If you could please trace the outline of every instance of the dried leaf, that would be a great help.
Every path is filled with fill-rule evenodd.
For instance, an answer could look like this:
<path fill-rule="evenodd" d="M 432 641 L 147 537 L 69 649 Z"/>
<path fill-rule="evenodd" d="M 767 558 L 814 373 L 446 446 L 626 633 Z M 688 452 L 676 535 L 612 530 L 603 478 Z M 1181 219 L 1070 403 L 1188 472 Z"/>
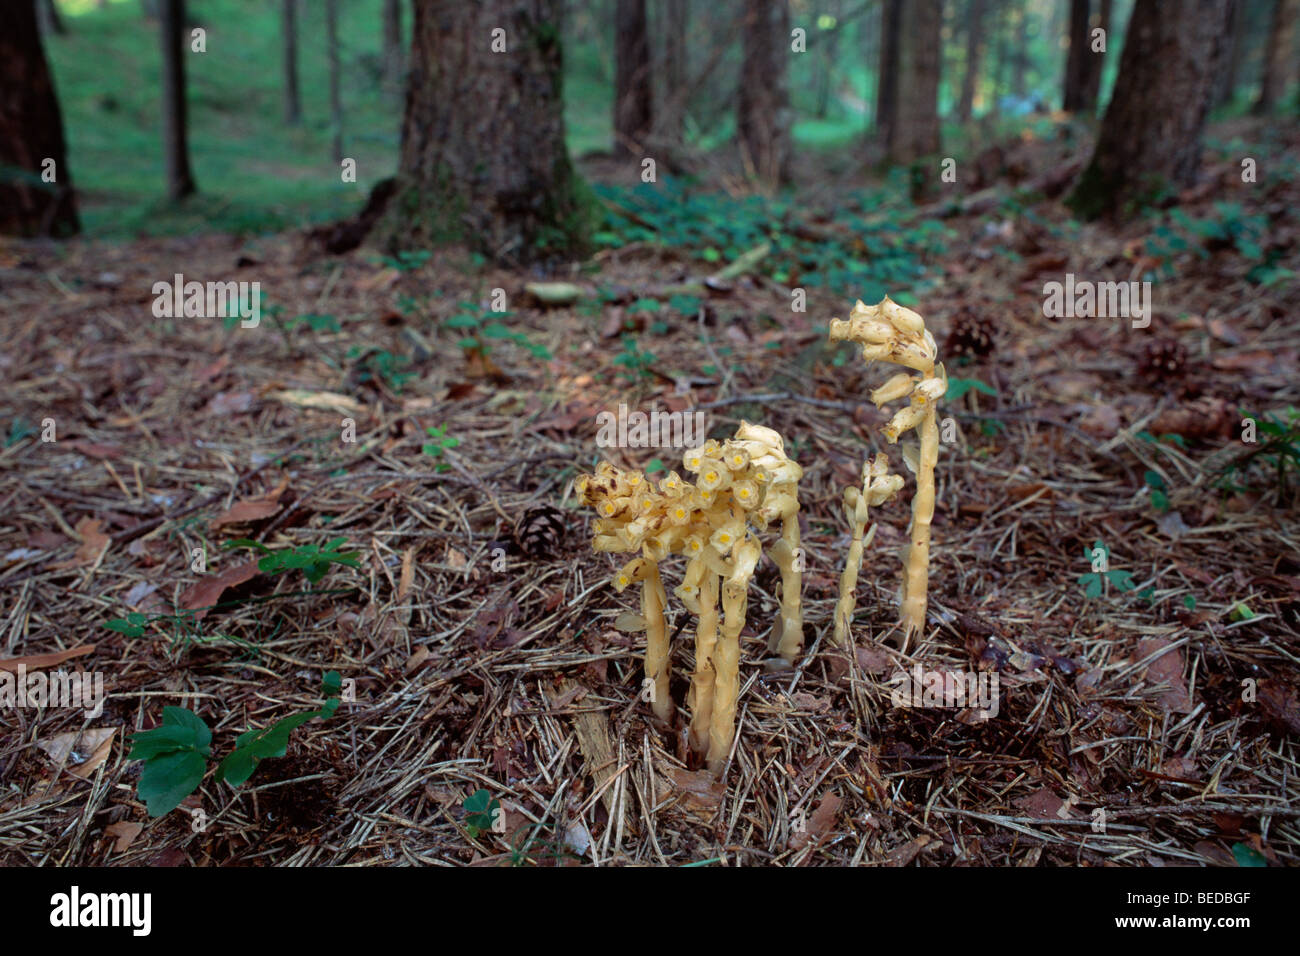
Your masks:
<path fill-rule="evenodd" d="M 29 655 L 21 657 L 6 659 L 0 659 L 0 670 L 17 673 L 20 666 L 27 671 L 55 666 L 67 660 L 93 653 L 97 645 L 91 644 L 64 651 L 42 654 Z"/>
<path fill-rule="evenodd" d="M 103 521 L 84 516 L 78 522 L 74 529 L 80 538 L 80 545 L 71 559 L 49 565 L 51 569 L 60 570 L 94 564 L 111 543 L 111 537 L 102 531 Z"/>
<path fill-rule="evenodd" d="M 1062 810 L 1067 806 L 1064 800 L 1047 788 L 1041 788 L 1012 802 L 1015 806 L 1025 811 L 1029 816 L 1043 820 L 1061 819 Z"/>
<path fill-rule="evenodd" d="M 793 833 L 789 839 L 790 849 L 797 850 L 818 842 L 832 830 L 837 815 L 843 801 L 833 792 L 828 792 L 821 800 L 811 816 L 806 822 L 806 826 Z"/>
<path fill-rule="evenodd" d="M 107 826 L 104 831 L 105 835 L 115 839 L 113 852 L 122 853 L 129 849 L 135 840 L 143 830 L 143 825 L 136 822 L 120 821 Z"/>
<path fill-rule="evenodd" d="M 211 521 L 211 527 L 215 530 L 225 525 L 246 523 L 264 519 L 272 516 L 280 510 L 279 499 L 287 487 L 287 478 L 276 488 L 265 494 L 235 502 L 228 510 Z"/>
<path fill-rule="evenodd" d="M 267 397 L 280 402 L 300 407 L 358 416 L 365 412 L 365 406 L 350 396 L 331 392 L 313 392 L 305 390 L 280 390 L 269 393 Z"/>
<path fill-rule="evenodd" d="M 1184 677 L 1184 654 L 1165 638 L 1143 638 L 1137 646 L 1137 659 L 1142 660 L 1159 653 L 1145 669 L 1144 679 L 1151 684 L 1168 684 L 1168 689 L 1160 693 L 1157 699 L 1169 711 L 1175 713 L 1189 713 L 1193 708 Z"/>
<path fill-rule="evenodd" d="M 73 731 L 38 740 L 35 745 L 47 754 L 52 763 L 83 779 L 92 774 L 108 757 L 117 728 L 89 728 L 83 732 Z"/>
<path fill-rule="evenodd" d="M 202 619 L 210 608 L 218 602 L 223 592 L 229 588 L 235 587 L 250 580 L 258 574 L 257 562 L 253 560 L 227 569 L 219 574 L 206 576 L 181 594 L 178 605 L 181 610 L 196 610 L 196 619 Z"/>
<path fill-rule="evenodd" d="M 1300 736 L 1300 696 L 1295 687 L 1273 678 L 1263 678 L 1258 682 L 1257 693 L 1258 703 L 1270 719 L 1284 727 L 1289 733 Z"/>

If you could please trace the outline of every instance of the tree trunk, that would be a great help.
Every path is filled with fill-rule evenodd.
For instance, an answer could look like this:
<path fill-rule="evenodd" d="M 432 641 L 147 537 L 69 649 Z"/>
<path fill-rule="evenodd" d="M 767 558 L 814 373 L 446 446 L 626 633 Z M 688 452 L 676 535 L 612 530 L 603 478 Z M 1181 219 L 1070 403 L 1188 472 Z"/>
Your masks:
<path fill-rule="evenodd" d="M 1204 125 L 1219 67 L 1223 59 L 1234 0 L 1185 0 L 1182 16 L 1172 17 L 1158 0 L 1136 0 L 1126 37 L 1114 92 L 1103 120 L 1094 153 L 1068 202 L 1084 218 L 1126 219 L 1172 189 L 1193 185 L 1199 169 Z"/>
<path fill-rule="evenodd" d="M 61 111 L 43 48 L 33 4 L 25 0 L 11 5 L 4 30 L 0 30 L 0 235 L 69 237 L 80 229 L 67 162 Z M 52 170 L 46 160 L 53 160 Z M 44 180 L 53 175 L 52 183 Z"/>
<path fill-rule="evenodd" d="M 331 135 L 333 159 L 336 166 L 341 164 L 344 158 L 343 135 L 343 117 L 340 87 L 340 71 L 338 33 L 338 0 L 325 0 L 325 10 Z"/>
<path fill-rule="evenodd" d="M 837 19 L 835 25 L 824 31 L 819 31 L 816 37 L 816 48 L 814 52 L 817 58 L 814 115 L 819 119 L 824 119 L 828 114 L 832 90 L 833 90 L 840 34 L 842 25 L 838 22 L 841 11 L 840 2 L 827 2 L 825 9 L 829 15 Z"/>
<path fill-rule="evenodd" d="M 66 33 L 66 28 L 60 16 L 53 0 L 36 0 L 36 5 L 39 26 L 41 33 L 48 34 L 62 35 Z"/>
<path fill-rule="evenodd" d="M 1092 51 L 1091 26 L 1087 42 L 1088 69 L 1085 84 L 1085 103 L 1090 114 L 1095 114 L 1100 96 L 1100 89 L 1106 53 Z M 1100 0 L 1099 12 L 1093 24 L 1105 32 L 1108 50 L 1110 47 L 1110 33 L 1112 6 L 1112 0 Z"/>
<path fill-rule="evenodd" d="M 1274 0 L 1270 29 L 1268 34 L 1259 94 L 1254 105 L 1254 113 L 1262 115 L 1272 112 L 1279 100 L 1284 98 L 1288 85 L 1292 61 L 1292 39 L 1297 0 Z"/>
<path fill-rule="evenodd" d="M 412 45 L 397 190 L 375 235 L 377 243 L 391 251 L 462 239 L 500 264 L 517 265 L 584 252 L 594 217 L 594 199 L 573 172 L 565 144 L 560 20 L 562 0 L 415 0 Z"/>
<path fill-rule="evenodd" d="M 284 73 L 284 117 L 287 125 L 298 125 L 301 121 L 301 106 L 298 77 L 296 6 L 296 0 L 282 0 L 283 67 Z"/>
<path fill-rule="evenodd" d="M 1215 106 L 1224 106 L 1234 99 L 1240 79 L 1242 62 L 1245 44 L 1247 0 L 1237 0 L 1230 30 L 1230 51 L 1225 68 L 1221 75 L 1221 81 L 1216 91 Z"/>
<path fill-rule="evenodd" d="M 615 87 L 613 124 L 614 132 L 613 153 L 617 158 L 639 157 L 643 155 L 653 120 L 650 50 L 645 0 L 617 0 L 615 30 Z"/>
<path fill-rule="evenodd" d="M 687 70 L 687 25 L 689 13 L 686 0 L 665 0 L 660 7 L 664 19 L 662 31 L 664 46 L 663 69 L 664 76 L 662 104 L 656 115 L 658 136 L 670 149 L 681 146 L 684 140 L 686 102 L 688 91 Z"/>
<path fill-rule="evenodd" d="M 985 0 L 970 0 L 968 11 L 968 15 L 965 69 L 958 107 L 958 120 L 964 124 L 969 123 L 972 118 L 975 92 L 979 77 L 980 64 L 983 48 L 983 20 L 985 9 Z"/>
<path fill-rule="evenodd" d="M 787 0 L 746 0 L 742 28 L 742 63 L 737 112 L 737 132 L 742 153 L 760 179 L 769 184 L 780 184 L 789 178 L 791 114 L 786 79 L 791 41 Z"/>
<path fill-rule="evenodd" d="M 159 9 L 162 62 L 162 103 L 163 137 L 168 197 L 174 201 L 195 193 L 197 188 L 191 168 L 188 150 L 185 66 L 185 0 L 161 0 Z"/>
<path fill-rule="evenodd" d="M 940 130 L 937 106 L 941 54 L 940 33 L 942 17 L 942 0 L 908 0 L 904 3 L 900 29 L 900 55 L 895 95 L 896 105 L 888 143 L 888 158 L 892 163 L 906 164 L 940 150 Z"/>
<path fill-rule="evenodd" d="M 1068 53 L 1066 65 L 1062 107 L 1066 112 L 1083 112 L 1096 105 L 1087 102 L 1087 87 L 1089 71 L 1089 59 L 1092 55 L 1089 48 L 1089 26 L 1090 0 L 1070 0 L 1070 11 L 1068 23 Z"/>
<path fill-rule="evenodd" d="M 404 66 L 402 35 L 402 0 L 384 0 L 383 11 L 383 65 L 385 86 L 391 91 L 400 90 Z"/>
<path fill-rule="evenodd" d="M 878 60 L 878 74 L 876 122 L 877 138 L 888 147 L 896 117 L 898 78 L 899 65 L 901 61 L 901 28 L 903 4 L 904 0 L 884 0 L 881 10 L 880 53 Z"/>

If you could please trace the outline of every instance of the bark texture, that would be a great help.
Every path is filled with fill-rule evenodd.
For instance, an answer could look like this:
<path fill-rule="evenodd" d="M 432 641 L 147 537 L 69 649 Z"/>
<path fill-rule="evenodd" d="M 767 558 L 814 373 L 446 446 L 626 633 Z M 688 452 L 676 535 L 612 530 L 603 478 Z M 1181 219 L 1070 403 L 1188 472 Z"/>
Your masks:
<path fill-rule="evenodd" d="M 1263 69 L 1259 94 L 1253 109 L 1258 114 L 1268 114 L 1285 95 L 1293 67 L 1293 33 L 1297 5 L 1300 0 L 1274 0 L 1269 31 L 1265 48 Z"/>
<path fill-rule="evenodd" d="M 937 105 L 941 54 L 940 33 L 942 18 L 942 0 L 907 0 L 903 7 L 899 33 L 899 59 L 895 92 L 896 108 L 890 128 L 887 152 L 891 162 L 904 164 L 938 152 L 940 146 L 940 129 Z"/>
<path fill-rule="evenodd" d="M 1172 17 L 1158 0 L 1136 0 L 1128 29 L 1115 88 L 1101 126 L 1096 148 L 1068 203 L 1084 218 L 1127 219 L 1171 190 L 1194 184 L 1199 170 L 1204 126 L 1225 49 L 1234 0 L 1185 0 L 1184 16 Z"/>
<path fill-rule="evenodd" d="M 67 162 L 62 120 L 57 96 L 41 42 L 34 5 L 26 0 L 10 4 L 4 29 L 0 31 L 0 234 L 26 236 L 50 235 L 64 237 L 80 231 Z M 54 183 L 44 182 L 41 176 L 47 159 L 54 160 Z"/>
<path fill-rule="evenodd" d="M 652 77 L 648 25 L 645 0 L 617 0 L 615 30 L 614 153 L 618 157 L 639 157 L 643 154 L 653 121 Z"/>
<path fill-rule="evenodd" d="M 562 55 L 560 37 L 561 0 L 416 0 L 410 65 L 397 191 L 374 235 L 380 246 L 399 249 L 462 240 L 499 263 L 520 264 L 583 252 L 593 219 L 594 199 L 573 172 L 566 148 L 562 107 Z"/>
<path fill-rule="evenodd" d="M 743 56 L 737 108 L 737 132 L 742 153 L 760 179 L 773 185 L 783 182 L 789 178 L 791 113 L 787 85 L 787 70 L 791 49 L 791 33 L 786 0 L 745 0 L 742 34 Z"/>

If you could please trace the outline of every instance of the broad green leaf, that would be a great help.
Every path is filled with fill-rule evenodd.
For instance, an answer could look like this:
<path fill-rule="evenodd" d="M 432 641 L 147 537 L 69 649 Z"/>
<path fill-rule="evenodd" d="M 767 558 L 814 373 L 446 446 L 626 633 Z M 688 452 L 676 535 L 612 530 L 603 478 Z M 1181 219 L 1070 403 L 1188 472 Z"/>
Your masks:
<path fill-rule="evenodd" d="M 198 788 L 206 771 L 207 761 L 203 754 L 192 750 L 179 750 L 147 760 L 139 780 L 137 791 L 139 798 L 145 801 L 149 816 L 158 817 L 170 812 Z"/>

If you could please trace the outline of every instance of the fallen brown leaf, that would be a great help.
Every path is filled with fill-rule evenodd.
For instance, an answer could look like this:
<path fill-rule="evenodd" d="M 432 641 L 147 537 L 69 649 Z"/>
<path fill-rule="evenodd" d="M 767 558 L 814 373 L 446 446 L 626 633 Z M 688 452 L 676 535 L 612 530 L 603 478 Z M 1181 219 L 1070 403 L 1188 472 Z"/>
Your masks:
<path fill-rule="evenodd" d="M 94 652 L 96 645 L 91 644 L 64 651 L 43 654 L 29 655 L 21 657 L 8 659 L 0 659 L 0 670 L 16 673 L 21 665 L 26 671 L 55 666 L 67 660 L 89 654 Z"/>
<path fill-rule="evenodd" d="M 123 853 L 128 849 L 143 830 L 143 824 L 127 821 L 120 821 L 107 826 L 104 831 L 105 835 L 116 839 L 112 852 Z"/>
<path fill-rule="evenodd" d="M 280 509 L 279 499 L 287 487 L 287 478 L 275 489 L 262 495 L 237 501 L 225 512 L 211 521 L 211 527 L 215 530 L 225 525 L 246 523 L 263 519 L 276 514 Z"/>
<path fill-rule="evenodd" d="M 206 576 L 181 594 L 178 603 L 179 609 L 196 611 L 196 619 L 202 619 L 210 608 L 217 603 L 222 593 L 226 590 L 249 581 L 259 573 L 256 561 L 250 561 L 227 569 L 219 574 Z"/>
<path fill-rule="evenodd" d="M 1146 667 L 1144 679 L 1153 684 L 1166 684 L 1168 688 L 1159 695 L 1158 700 L 1169 711 L 1175 713 L 1189 713 L 1192 709 L 1192 703 L 1183 674 L 1184 662 L 1182 649 L 1164 650 L 1173 646 L 1166 638 L 1143 638 L 1137 646 L 1137 659 L 1141 660 L 1159 653 Z"/>
<path fill-rule="evenodd" d="M 102 521 L 88 517 L 84 517 L 78 521 L 74 529 L 80 538 L 80 544 L 72 558 L 64 561 L 51 564 L 49 568 L 58 570 L 78 567 L 93 564 L 107 548 L 111 540 L 110 536 L 104 533 Z"/>

